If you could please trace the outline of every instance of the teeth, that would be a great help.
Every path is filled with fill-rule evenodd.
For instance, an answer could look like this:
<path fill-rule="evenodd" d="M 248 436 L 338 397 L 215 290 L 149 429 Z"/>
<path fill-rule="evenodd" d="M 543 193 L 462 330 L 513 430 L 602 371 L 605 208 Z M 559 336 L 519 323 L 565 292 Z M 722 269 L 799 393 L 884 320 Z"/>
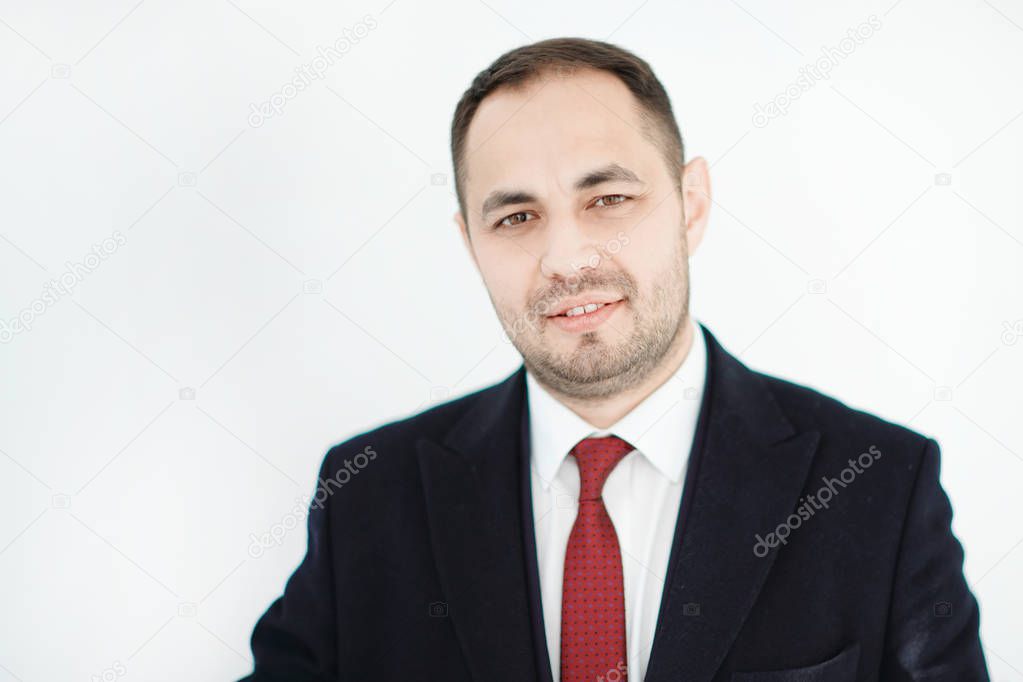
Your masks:
<path fill-rule="evenodd" d="M 590 303 L 583 306 L 578 306 L 569 310 L 564 314 L 569 317 L 592 312 L 605 305 L 602 303 Z"/>

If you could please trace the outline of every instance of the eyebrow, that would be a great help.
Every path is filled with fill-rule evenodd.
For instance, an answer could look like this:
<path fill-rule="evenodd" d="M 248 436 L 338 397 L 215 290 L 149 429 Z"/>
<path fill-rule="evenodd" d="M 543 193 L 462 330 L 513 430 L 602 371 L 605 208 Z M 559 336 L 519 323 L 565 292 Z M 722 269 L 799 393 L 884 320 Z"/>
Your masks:
<path fill-rule="evenodd" d="M 633 171 L 613 162 L 588 172 L 577 179 L 573 186 L 576 191 L 585 190 L 604 183 L 616 181 L 630 183 L 642 183 L 640 179 Z M 485 217 L 494 211 L 505 206 L 536 201 L 536 197 L 529 192 L 521 190 L 495 190 L 489 194 L 483 203 L 481 215 Z"/>

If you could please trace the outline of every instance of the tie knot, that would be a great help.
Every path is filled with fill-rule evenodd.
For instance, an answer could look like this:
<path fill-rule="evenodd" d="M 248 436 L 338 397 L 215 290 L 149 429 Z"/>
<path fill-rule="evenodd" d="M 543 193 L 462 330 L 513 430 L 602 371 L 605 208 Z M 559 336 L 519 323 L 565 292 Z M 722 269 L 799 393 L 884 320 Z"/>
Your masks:
<path fill-rule="evenodd" d="M 577 459 L 580 475 L 580 501 L 599 499 L 605 482 L 611 471 L 623 457 L 634 449 L 629 443 L 615 436 L 584 438 L 569 453 Z"/>

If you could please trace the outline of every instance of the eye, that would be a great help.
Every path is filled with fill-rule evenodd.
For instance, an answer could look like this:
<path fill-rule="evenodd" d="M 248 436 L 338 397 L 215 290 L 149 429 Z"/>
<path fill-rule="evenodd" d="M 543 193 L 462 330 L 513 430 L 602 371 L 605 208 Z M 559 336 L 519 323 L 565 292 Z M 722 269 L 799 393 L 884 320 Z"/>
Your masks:
<path fill-rule="evenodd" d="M 620 194 L 612 194 L 599 197 L 593 204 L 602 207 L 611 207 L 625 202 L 630 197 Z"/>
<path fill-rule="evenodd" d="M 506 227 L 515 227 L 527 221 L 525 219 L 517 220 L 519 218 L 530 214 L 527 212 L 517 212 L 505 217 L 497 222 L 494 226 L 495 228 Z"/>

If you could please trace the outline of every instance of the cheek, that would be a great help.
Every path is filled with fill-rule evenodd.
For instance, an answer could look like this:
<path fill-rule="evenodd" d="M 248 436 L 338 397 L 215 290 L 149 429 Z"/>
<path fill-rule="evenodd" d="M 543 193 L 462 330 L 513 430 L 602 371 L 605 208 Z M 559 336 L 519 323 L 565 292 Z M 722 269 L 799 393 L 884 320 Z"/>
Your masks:
<path fill-rule="evenodd" d="M 484 282 L 494 302 L 501 307 L 518 309 L 523 307 L 535 289 L 534 281 L 537 273 L 537 262 L 529 254 L 509 243 L 480 245 L 476 252 L 477 259 Z"/>
<path fill-rule="evenodd" d="M 641 276 L 643 271 L 662 272 L 665 267 L 672 263 L 677 263 L 685 251 L 683 243 L 685 234 L 680 213 L 674 212 L 667 208 L 662 208 L 660 215 L 653 214 L 626 232 L 628 243 L 621 250 L 621 256 L 634 270 L 637 277 Z"/>
<path fill-rule="evenodd" d="M 642 228 L 633 231 L 628 234 L 629 241 L 614 257 L 614 268 L 628 274 L 637 289 L 640 302 L 646 301 L 656 289 L 669 284 L 681 276 L 680 269 L 684 267 L 684 258 L 679 235 L 672 235 L 666 227 L 658 226 L 659 231 L 651 230 L 645 233 Z"/>
<path fill-rule="evenodd" d="M 626 240 L 618 240 L 623 244 L 616 255 L 612 256 L 615 268 L 624 272 L 631 276 L 642 289 L 646 289 L 647 282 L 663 269 L 663 265 L 669 245 L 652 230 L 646 231 L 639 228 L 627 233 Z"/>

